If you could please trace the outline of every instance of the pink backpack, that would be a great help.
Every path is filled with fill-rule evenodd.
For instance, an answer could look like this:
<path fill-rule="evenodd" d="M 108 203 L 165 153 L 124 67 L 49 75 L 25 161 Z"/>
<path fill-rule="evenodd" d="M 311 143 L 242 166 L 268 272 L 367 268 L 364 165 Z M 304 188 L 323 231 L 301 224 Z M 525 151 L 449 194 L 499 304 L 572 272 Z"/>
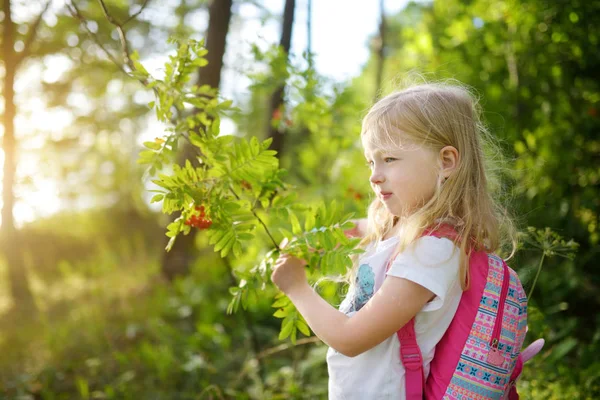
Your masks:
<path fill-rule="evenodd" d="M 521 352 L 527 329 L 527 298 L 517 274 L 498 256 L 480 251 L 471 253 L 469 265 L 469 289 L 463 292 L 456 314 L 444 335 L 437 345 L 427 381 L 424 380 L 422 355 L 418 346 L 414 329 L 414 318 L 397 333 L 400 343 L 400 356 L 406 372 L 406 400 L 469 399 L 479 400 L 498 399 L 517 400 L 516 381 L 521 373 L 523 364 L 540 351 L 544 343 L 543 339 L 538 340 Z M 445 226 L 435 231 L 427 231 L 425 235 L 453 238 L 457 235 L 451 227 Z"/>

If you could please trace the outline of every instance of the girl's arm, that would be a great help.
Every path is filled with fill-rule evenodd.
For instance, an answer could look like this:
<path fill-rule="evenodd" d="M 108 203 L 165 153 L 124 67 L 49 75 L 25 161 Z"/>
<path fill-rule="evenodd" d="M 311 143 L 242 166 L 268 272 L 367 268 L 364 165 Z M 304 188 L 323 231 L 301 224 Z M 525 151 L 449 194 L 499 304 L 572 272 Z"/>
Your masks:
<path fill-rule="evenodd" d="M 372 348 L 391 336 L 401 328 L 420 311 L 427 302 L 434 297 L 434 293 L 427 289 L 411 281 L 401 278 L 388 276 L 380 288 L 364 307 L 351 318 L 333 307 L 322 298 L 311 288 L 306 279 L 304 268 L 305 262 L 297 258 L 284 254 L 277 262 L 272 275 L 272 280 L 290 299 L 305 319 L 315 334 L 328 345 L 346 356 L 354 357 Z"/>

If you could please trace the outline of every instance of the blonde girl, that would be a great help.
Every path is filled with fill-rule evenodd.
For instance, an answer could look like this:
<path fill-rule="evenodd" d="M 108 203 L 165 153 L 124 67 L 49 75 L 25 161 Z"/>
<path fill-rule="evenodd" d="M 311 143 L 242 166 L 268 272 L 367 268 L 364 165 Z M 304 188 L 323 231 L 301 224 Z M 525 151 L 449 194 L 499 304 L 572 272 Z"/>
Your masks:
<path fill-rule="evenodd" d="M 423 84 L 393 93 L 377 102 L 363 120 L 361 136 L 365 157 L 371 171 L 370 182 L 375 198 L 368 208 L 368 215 L 360 246 L 367 251 L 354 260 L 354 266 L 348 275 L 349 291 L 339 309 L 332 307 L 308 285 L 304 269 L 305 262 L 286 254 L 281 255 L 272 273 L 272 281 L 290 298 L 316 335 L 330 347 L 327 356 L 330 399 L 405 399 L 405 370 L 399 358 L 399 342 L 395 333 L 414 318 L 417 341 L 422 353 L 425 379 L 437 344 L 448 327 L 457 309 L 462 292 L 468 285 L 468 265 L 470 251 L 495 252 L 501 245 L 501 230 L 513 232 L 490 193 L 484 155 L 484 145 L 487 134 L 480 120 L 476 100 L 468 90 L 457 84 Z M 442 226 L 449 227 L 457 234 L 457 239 L 430 236 L 425 233 Z"/>

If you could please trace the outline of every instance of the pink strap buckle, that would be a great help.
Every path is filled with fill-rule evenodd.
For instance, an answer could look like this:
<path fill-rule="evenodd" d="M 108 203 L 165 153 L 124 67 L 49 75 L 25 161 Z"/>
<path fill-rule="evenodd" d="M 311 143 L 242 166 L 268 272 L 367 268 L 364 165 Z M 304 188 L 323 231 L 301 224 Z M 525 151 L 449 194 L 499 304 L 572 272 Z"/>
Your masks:
<path fill-rule="evenodd" d="M 406 343 L 402 343 L 400 347 L 401 358 L 405 369 L 418 370 L 422 368 L 423 362 L 421 353 L 418 345 L 407 345 Z"/>

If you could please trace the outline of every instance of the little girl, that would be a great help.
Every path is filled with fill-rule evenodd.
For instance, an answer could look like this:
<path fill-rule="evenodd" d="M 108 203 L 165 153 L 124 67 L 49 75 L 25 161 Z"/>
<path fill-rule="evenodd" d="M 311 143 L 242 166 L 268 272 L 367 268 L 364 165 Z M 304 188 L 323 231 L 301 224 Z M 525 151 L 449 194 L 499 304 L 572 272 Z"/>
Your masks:
<path fill-rule="evenodd" d="M 414 318 L 414 328 L 422 356 L 424 376 L 428 376 L 435 349 L 455 314 L 463 291 L 467 288 L 469 255 L 472 249 L 494 252 L 500 247 L 501 211 L 488 192 L 483 149 L 485 130 L 480 122 L 475 100 L 468 91 L 457 85 L 425 84 L 390 94 L 375 104 L 364 119 L 361 136 L 367 162 L 371 170 L 370 183 L 376 196 L 369 207 L 366 226 L 360 246 L 365 249 L 350 271 L 348 294 L 337 310 L 320 297 L 308 284 L 302 260 L 282 253 L 274 268 L 271 279 L 290 298 L 316 335 L 330 347 L 327 355 L 330 399 L 405 399 L 405 369 L 400 361 L 397 331 Z M 452 230 L 458 239 L 431 236 L 426 233 L 441 227 Z"/>

